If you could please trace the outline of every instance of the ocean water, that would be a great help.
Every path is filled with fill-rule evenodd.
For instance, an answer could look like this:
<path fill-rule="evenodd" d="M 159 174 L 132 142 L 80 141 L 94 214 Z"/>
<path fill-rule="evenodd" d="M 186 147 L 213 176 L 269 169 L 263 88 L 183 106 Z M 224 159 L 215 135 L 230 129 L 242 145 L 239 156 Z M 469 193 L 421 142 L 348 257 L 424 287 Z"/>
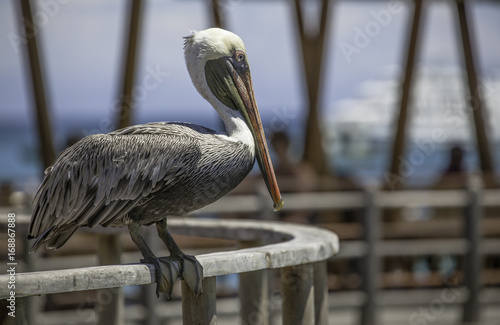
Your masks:
<path fill-rule="evenodd" d="M 0 130 L 0 183 L 3 184 L 7 183 L 15 185 L 16 189 L 20 189 L 19 186 L 31 180 L 38 181 L 43 172 L 42 167 L 38 160 L 38 152 L 35 133 L 29 127 L 18 125 L 1 125 Z"/>
<path fill-rule="evenodd" d="M 0 184 L 9 184 L 16 190 L 24 190 L 31 191 L 34 184 L 39 184 L 43 176 L 44 169 L 40 158 L 38 134 L 34 122 L 28 121 L 13 121 L 9 123 L 0 120 Z M 106 118 L 100 119 L 91 118 L 84 120 L 63 120 L 53 121 L 53 139 L 56 150 L 58 153 L 67 147 L 68 142 L 73 142 L 90 134 L 101 133 L 106 133 L 112 131 L 111 126 L 107 122 L 110 120 Z M 190 122 L 206 126 L 215 129 L 220 129 L 221 123 L 217 119 L 194 117 Z M 147 119 L 138 121 L 137 123 L 143 123 L 155 121 L 161 121 L 165 119 L 154 117 L 148 117 Z M 174 121 L 190 120 L 180 116 L 170 120 Z"/>
<path fill-rule="evenodd" d="M 43 173 L 43 168 L 39 159 L 38 142 L 36 129 L 25 124 L 21 125 L 10 124 L 0 126 L 0 184 L 9 184 L 16 190 L 33 191 L 42 179 Z M 346 177 L 350 177 L 362 184 L 381 184 L 384 180 L 384 175 L 389 161 L 391 146 L 389 141 L 381 139 L 372 141 L 361 150 L 356 146 L 345 148 L 336 143 L 326 143 L 327 149 L 338 148 L 334 150 L 328 150 L 329 164 L 334 174 Z M 421 149 L 417 143 L 409 143 L 407 149 L 408 155 L 407 159 L 409 171 L 406 185 L 413 186 L 425 186 L 432 185 L 440 176 L 447 166 L 449 159 L 449 151 L 451 144 L 444 144 L 427 151 Z M 59 151 L 65 148 L 68 139 L 82 137 L 91 133 L 96 133 L 100 130 L 97 121 L 80 121 L 59 123 L 55 129 L 54 141 Z M 477 169 L 477 156 L 473 144 L 465 144 L 465 150 L 464 165 L 467 170 L 472 171 Z M 290 151 L 292 156 L 299 157 L 302 150 L 302 137 L 300 133 L 291 136 L 292 145 Z M 216 129 L 220 127 L 220 122 L 216 120 L 202 120 L 193 122 Z M 492 149 L 498 172 L 500 159 L 500 145 L 496 144 Z M 300 126 L 291 126 L 290 129 L 296 129 Z"/>

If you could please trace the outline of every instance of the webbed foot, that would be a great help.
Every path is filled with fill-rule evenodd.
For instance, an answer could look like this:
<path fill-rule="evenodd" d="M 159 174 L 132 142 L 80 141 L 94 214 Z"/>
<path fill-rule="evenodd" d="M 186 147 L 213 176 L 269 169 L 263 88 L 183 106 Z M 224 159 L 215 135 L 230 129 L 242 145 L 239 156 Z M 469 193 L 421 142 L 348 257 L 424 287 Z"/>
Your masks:
<path fill-rule="evenodd" d="M 155 269 L 155 277 L 157 285 L 156 290 L 156 294 L 159 298 L 159 292 L 162 292 L 166 294 L 169 301 L 172 297 L 172 292 L 175 281 L 180 277 L 180 272 L 182 265 L 180 261 L 166 257 L 161 258 L 153 257 L 142 259 L 141 258 L 140 262 L 154 265 Z"/>
<path fill-rule="evenodd" d="M 202 292 L 203 268 L 194 256 L 188 255 L 182 253 L 172 259 L 179 259 L 182 264 L 181 277 L 186 283 L 197 298 Z"/>
<path fill-rule="evenodd" d="M 187 284 L 195 296 L 199 296 L 202 292 L 203 268 L 194 256 L 184 254 L 177 245 L 169 232 L 168 232 L 166 220 L 162 219 L 156 223 L 159 237 L 163 240 L 171 254 L 169 258 L 180 262 L 181 268 L 180 270 L 181 278 L 185 280 Z"/>

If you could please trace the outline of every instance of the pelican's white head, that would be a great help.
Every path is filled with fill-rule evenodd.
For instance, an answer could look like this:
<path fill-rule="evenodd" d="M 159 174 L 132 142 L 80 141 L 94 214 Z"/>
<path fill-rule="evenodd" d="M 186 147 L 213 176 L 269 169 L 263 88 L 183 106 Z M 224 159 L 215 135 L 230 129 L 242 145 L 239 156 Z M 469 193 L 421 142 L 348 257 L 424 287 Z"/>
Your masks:
<path fill-rule="evenodd" d="M 184 50 L 186 63 L 190 76 L 199 93 L 215 108 L 224 121 L 228 134 L 235 139 L 245 141 L 256 154 L 258 163 L 269 191 L 273 199 L 275 210 L 281 209 L 283 203 L 276 181 L 261 122 L 254 94 L 250 71 L 243 42 L 238 36 L 231 32 L 217 28 L 211 28 L 203 31 L 193 32 L 191 36 L 186 37 Z"/>
<path fill-rule="evenodd" d="M 223 29 L 217 28 L 211 28 L 201 31 L 193 31 L 191 36 L 186 37 L 184 51 L 187 68 L 194 85 L 203 97 L 213 105 L 212 98 L 212 94 L 207 84 L 205 73 L 205 66 L 208 61 L 219 59 L 223 57 L 231 57 L 237 49 L 246 55 L 244 44 L 240 37 L 233 33 Z"/>

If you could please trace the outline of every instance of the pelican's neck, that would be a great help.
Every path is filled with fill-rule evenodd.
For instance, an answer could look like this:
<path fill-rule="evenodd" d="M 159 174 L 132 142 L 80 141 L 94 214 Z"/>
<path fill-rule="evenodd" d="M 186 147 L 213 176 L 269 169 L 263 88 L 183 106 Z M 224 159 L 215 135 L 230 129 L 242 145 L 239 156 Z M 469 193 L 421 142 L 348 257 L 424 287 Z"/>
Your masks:
<path fill-rule="evenodd" d="M 251 131 L 245 122 L 240 112 L 228 107 L 215 96 L 207 83 L 205 72 L 205 67 L 208 60 L 217 59 L 226 54 L 221 54 L 229 51 L 228 50 L 214 51 L 218 47 L 223 47 L 228 45 L 223 41 L 212 44 L 206 40 L 206 33 L 196 32 L 188 39 L 185 51 L 186 65 L 191 78 L 194 85 L 203 98 L 207 100 L 219 114 L 224 122 L 228 140 L 235 141 L 240 141 L 248 146 L 253 156 L 255 156 L 255 142 Z M 240 39 L 234 34 L 218 29 L 209 29 L 210 33 L 223 33 L 227 37 L 231 35 L 233 42 L 237 43 L 236 48 L 245 49 Z M 236 36 L 237 40 L 233 40 Z"/>
<path fill-rule="evenodd" d="M 214 107 L 221 117 L 224 123 L 227 135 L 230 140 L 242 142 L 248 146 L 252 154 L 255 155 L 255 144 L 253 136 L 251 131 L 239 113 L 226 107 L 222 109 L 218 105 L 214 105 Z"/>

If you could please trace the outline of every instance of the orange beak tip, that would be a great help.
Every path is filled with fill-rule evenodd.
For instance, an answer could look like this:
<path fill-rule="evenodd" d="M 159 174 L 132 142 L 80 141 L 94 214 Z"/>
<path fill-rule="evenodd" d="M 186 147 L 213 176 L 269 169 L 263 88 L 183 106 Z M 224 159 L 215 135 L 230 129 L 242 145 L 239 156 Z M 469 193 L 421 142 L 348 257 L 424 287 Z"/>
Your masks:
<path fill-rule="evenodd" d="M 274 212 L 276 212 L 282 209 L 282 208 L 284 204 L 284 202 L 282 198 L 281 197 L 279 202 L 274 204 L 273 208 Z"/>

